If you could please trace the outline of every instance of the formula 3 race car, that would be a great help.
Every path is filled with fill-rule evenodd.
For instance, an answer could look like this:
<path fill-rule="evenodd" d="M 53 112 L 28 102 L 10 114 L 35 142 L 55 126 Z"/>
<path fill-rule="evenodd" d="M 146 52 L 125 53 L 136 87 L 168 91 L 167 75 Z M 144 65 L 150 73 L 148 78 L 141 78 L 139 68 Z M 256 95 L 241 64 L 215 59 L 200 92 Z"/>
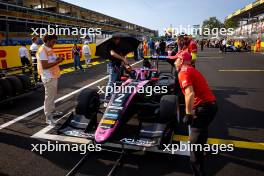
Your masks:
<path fill-rule="evenodd" d="M 59 128 L 58 133 L 70 136 L 81 137 L 90 139 L 98 143 L 114 142 L 123 144 L 140 146 L 145 147 L 150 147 L 157 146 L 162 148 L 163 144 L 171 143 L 173 135 L 179 121 L 180 113 L 178 93 L 180 93 L 176 83 L 177 79 L 173 73 L 160 73 L 157 68 L 151 68 L 149 61 L 144 60 L 142 68 L 137 68 L 133 69 L 127 74 L 121 76 L 120 81 L 114 85 L 110 100 L 105 109 L 101 105 L 105 102 L 100 99 L 100 95 L 98 94 L 98 90 L 90 89 L 86 89 L 81 92 L 78 98 L 76 107 L 74 112 L 72 112 L 67 121 Z M 130 125 L 126 123 L 133 118 L 137 125 Z M 101 114 L 101 118 L 97 117 Z"/>

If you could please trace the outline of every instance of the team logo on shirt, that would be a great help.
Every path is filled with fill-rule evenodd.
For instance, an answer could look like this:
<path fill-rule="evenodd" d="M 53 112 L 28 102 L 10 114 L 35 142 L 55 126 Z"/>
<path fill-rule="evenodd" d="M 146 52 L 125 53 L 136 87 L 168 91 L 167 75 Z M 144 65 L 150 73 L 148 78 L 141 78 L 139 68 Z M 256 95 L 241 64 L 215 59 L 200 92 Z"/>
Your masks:
<path fill-rule="evenodd" d="M 186 87 L 185 86 L 187 83 L 187 81 L 185 80 L 183 81 L 182 82 L 182 87 Z"/>

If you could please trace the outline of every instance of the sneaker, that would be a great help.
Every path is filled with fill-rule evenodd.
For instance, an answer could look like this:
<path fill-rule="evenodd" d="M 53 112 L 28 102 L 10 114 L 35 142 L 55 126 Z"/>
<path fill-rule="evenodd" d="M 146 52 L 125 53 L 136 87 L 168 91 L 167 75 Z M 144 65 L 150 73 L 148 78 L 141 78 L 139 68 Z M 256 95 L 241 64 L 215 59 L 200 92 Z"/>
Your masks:
<path fill-rule="evenodd" d="M 62 116 L 64 113 L 60 111 L 56 111 L 52 113 L 52 115 L 53 117 L 58 116 Z"/>
<path fill-rule="evenodd" d="M 54 117 L 50 117 L 46 119 L 46 123 L 49 125 L 54 126 L 56 125 L 56 121 L 52 118 Z"/>

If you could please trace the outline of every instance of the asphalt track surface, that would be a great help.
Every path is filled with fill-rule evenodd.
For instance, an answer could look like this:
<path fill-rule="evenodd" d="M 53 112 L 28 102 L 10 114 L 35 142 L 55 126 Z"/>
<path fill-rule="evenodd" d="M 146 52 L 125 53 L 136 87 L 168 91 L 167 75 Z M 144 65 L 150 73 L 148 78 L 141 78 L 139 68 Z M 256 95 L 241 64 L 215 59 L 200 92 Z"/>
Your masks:
<path fill-rule="evenodd" d="M 223 54 L 214 49 L 206 49 L 200 53 L 197 63 L 197 69 L 203 73 L 216 96 L 219 108 L 219 112 L 210 127 L 209 137 L 219 139 L 220 143 L 227 140 L 238 142 L 240 147 L 236 147 L 233 152 L 222 152 L 216 155 L 210 155 L 205 162 L 207 175 L 230 176 L 246 176 L 251 175 L 260 176 L 264 175 L 264 105 L 263 101 L 264 95 L 264 56 L 260 54 L 250 53 L 229 53 Z M 44 152 L 42 155 L 37 152 L 31 152 L 32 148 L 31 144 L 46 144 L 48 140 L 30 137 L 48 126 L 44 122 L 43 109 L 25 118 L 10 125 L 0 129 L 0 175 L 6 176 L 29 175 L 41 175 L 45 176 L 58 175 L 66 175 L 69 170 L 78 162 L 83 155 L 78 152 Z M 125 156 L 124 165 L 118 171 L 118 175 L 151 175 L 155 176 L 162 175 L 175 175 L 184 176 L 191 175 L 188 156 L 173 155 L 147 152 L 133 152 L 135 153 Z M 84 73 L 80 71 L 64 74 L 59 81 L 59 86 L 58 97 L 62 97 L 107 75 L 106 70 L 106 64 L 102 63 L 90 68 Z M 0 105 L 0 126 L 43 105 L 43 88 L 28 96 L 17 100 L 11 104 Z M 109 152 L 102 151 L 100 152 L 93 152 L 86 162 L 80 169 L 77 175 L 92 175 L 97 176 L 106 175 L 112 167 L 113 161 L 117 159 L 117 155 Z M 57 109 L 66 113 L 75 107 L 77 93 L 57 103 Z M 94 87 L 106 84 L 106 79 L 90 87 Z M 252 148 L 255 144 L 257 149 Z M 163 70 L 169 67 L 162 67 Z"/>

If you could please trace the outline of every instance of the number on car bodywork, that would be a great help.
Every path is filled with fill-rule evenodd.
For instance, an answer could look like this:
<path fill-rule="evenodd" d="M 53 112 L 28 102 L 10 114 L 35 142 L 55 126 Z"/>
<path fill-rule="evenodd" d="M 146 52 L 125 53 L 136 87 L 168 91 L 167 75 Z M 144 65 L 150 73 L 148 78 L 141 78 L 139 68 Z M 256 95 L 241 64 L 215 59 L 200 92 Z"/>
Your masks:
<path fill-rule="evenodd" d="M 114 101 L 120 103 L 124 100 L 122 100 L 125 96 L 125 94 L 117 94 L 117 99 L 116 97 Z"/>

